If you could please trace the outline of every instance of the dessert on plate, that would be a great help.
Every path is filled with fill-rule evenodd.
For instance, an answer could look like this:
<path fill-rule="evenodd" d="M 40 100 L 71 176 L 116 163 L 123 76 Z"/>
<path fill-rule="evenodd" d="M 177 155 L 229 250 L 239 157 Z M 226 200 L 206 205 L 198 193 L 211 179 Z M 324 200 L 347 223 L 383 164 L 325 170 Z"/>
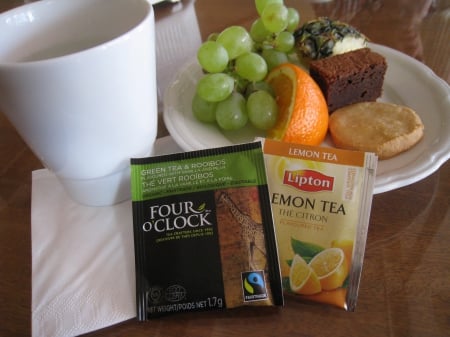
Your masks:
<path fill-rule="evenodd" d="M 329 118 L 329 130 L 334 144 L 339 148 L 372 152 L 376 153 L 381 160 L 393 157 L 411 148 L 422 139 L 423 135 L 424 126 L 418 114 L 412 109 L 408 107 L 389 103 L 375 102 L 363 102 L 344 107 L 335 111 Z"/>
<path fill-rule="evenodd" d="M 337 109 L 353 103 L 369 101 L 374 101 L 381 96 L 384 78 L 387 68 L 387 64 L 384 57 L 368 48 L 361 48 L 349 52 L 317 60 L 311 61 L 309 70 L 311 76 L 317 83 L 321 89 L 326 99 L 330 114 Z"/>
<path fill-rule="evenodd" d="M 330 113 L 339 108 L 354 103 L 366 101 L 374 101 L 381 96 L 384 77 L 387 67 L 387 63 L 383 56 L 370 50 L 367 44 L 368 38 L 361 33 L 355 28 L 345 23 L 325 17 L 321 17 L 306 23 L 295 32 L 296 44 L 295 42 L 296 53 L 300 61 L 309 68 L 310 75 L 319 85 L 327 101 L 328 108 Z"/>

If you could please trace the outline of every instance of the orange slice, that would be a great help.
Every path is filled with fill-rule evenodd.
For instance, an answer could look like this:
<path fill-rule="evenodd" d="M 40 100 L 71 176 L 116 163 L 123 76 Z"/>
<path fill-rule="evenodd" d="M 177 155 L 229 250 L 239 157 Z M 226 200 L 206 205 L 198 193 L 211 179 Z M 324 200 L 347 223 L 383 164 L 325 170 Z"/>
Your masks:
<path fill-rule="evenodd" d="M 328 128 L 328 122 L 329 116 L 326 101 L 319 87 L 309 74 L 300 67 L 290 63 L 285 63 L 275 68 L 267 75 L 266 80 L 272 87 L 275 93 L 279 110 L 278 115 L 278 119 L 274 127 L 268 130 L 267 137 L 273 139 L 288 142 L 307 145 L 319 145 L 325 138 Z"/>

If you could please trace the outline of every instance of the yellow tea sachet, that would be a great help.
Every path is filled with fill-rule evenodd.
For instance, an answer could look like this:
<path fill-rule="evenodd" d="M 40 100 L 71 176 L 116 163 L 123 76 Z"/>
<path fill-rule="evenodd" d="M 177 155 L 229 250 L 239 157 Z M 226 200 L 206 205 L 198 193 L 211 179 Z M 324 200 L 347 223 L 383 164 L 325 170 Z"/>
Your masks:
<path fill-rule="evenodd" d="M 306 300 L 331 304 L 350 311 L 355 309 L 362 267 L 371 207 L 376 168 L 378 159 L 375 154 L 322 147 L 314 147 L 275 141 L 266 139 L 263 148 L 265 159 L 271 203 L 277 237 L 284 292 Z"/>
<path fill-rule="evenodd" d="M 260 142 L 145 158 L 131 158 L 132 199 L 136 273 L 137 316 L 140 321 L 163 315 L 192 311 L 218 310 L 246 306 L 271 306 L 283 304 L 283 291 L 279 268 L 274 226 L 271 211 L 262 147 Z"/>

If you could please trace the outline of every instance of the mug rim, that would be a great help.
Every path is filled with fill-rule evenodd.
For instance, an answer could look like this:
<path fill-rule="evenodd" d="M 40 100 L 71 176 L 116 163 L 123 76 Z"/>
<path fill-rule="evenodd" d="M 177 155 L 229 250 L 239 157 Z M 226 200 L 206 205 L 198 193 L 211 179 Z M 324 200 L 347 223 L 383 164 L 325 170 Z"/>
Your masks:
<path fill-rule="evenodd" d="M 139 20 L 128 29 L 113 36 L 92 46 L 61 55 L 53 56 L 35 60 L 31 60 L 9 59 L 3 60 L 0 55 L 0 69 L 11 67 L 26 67 L 47 64 L 45 63 L 56 62 L 82 56 L 86 53 L 91 52 L 96 49 L 103 49 L 108 48 L 112 45 L 119 43 L 121 40 L 125 39 L 136 30 L 141 30 L 143 25 L 145 25 L 147 21 L 153 19 L 154 15 L 153 7 L 150 2 L 152 0 L 112 0 L 121 3 L 145 5 L 145 9 L 146 11 Z M 30 3 L 17 7 L 5 12 L 0 13 L 0 24 L 12 17 L 19 15 L 29 15 L 30 8 L 60 5 L 61 3 L 74 1 L 72 0 L 40 0 L 35 2 Z M 84 4 L 92 5 L 94 1 L 90 0 L 77 0 L 78 4 L 84 1 Z M 101 2 L 105 1 L 110 2 L 111 0 L 95 0 Z"/>

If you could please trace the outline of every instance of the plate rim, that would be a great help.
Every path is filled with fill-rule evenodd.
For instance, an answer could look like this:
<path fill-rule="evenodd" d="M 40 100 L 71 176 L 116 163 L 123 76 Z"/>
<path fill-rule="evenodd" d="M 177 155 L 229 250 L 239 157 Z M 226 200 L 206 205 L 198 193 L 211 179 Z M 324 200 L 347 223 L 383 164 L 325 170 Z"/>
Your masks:
<path fill-rule="evenodd" d="M 441 126 L 441 131 L 437 140 L 435 139 L 425 148 L 432 151 L 420 151 L 414 159 L 419 159 L 419 165 L 414 166 L 409 162 L 403 165 L 379 174 L 377 173 L 373 193 L 377 194 L 386 192 L 412 184 L 425 178 L 437 171 L 450 157 L 450 123 Z M 440 105 L 449 107 L 448 109 L 443 109 L 438 113 L 445 120 L 450 120 L 450 87 L 444 80 L 434 73 L 434 71 L 425 64 L 414 58 L 402 52 L 387 46 L 373 43 L 369 43 L 369 47 L 375 52 L 382 54 L 386 59 L 390 59 L 394 63 L 400 63 L 405 69 L 411 69 L 420 76 L 421 81 L 426 81 L 433 84 L 433 88 L 439 88 L 440 92 L 432 96 L 440 98 Z M 199 141 L 194 137 L 188 141 L 183 139 L 172 118 L 173 112 L 171 99 L 174 94 L 173 90 L 180 86 L 184 74 L 192 68 L 200 73 L 201 70 L 195 57 L 194 57 L 181 66 L 179 71 L 175 74 L 164 94 L 163 113 L 163 118 L 167 129 L 174 140 L 183 151 L 190 151 L 204 148 L 205 144 Z M 204 125 L 204 131 L 217 133 L 217 127 L 212 125 Z M 227 144 L 217 144 L 217 146 L 224 146 L 234 144 L 222 134 L 223 138 L 226 140 Z M 177 123 L 183 122 L 183 127 L 186 127 L 185 112 Z M 441 132 L 445 126 L 449 131 L 446 136 Z M 391 159 L 387 159 L 379 162 L 389 163 Z M 426 131 L 426 124 L 425 127 L 425 135 L 430 136 Z M 177 93 L 177 97 L 182 96 Z M 191 76 L 195 77 L 195 73 Z"/>

